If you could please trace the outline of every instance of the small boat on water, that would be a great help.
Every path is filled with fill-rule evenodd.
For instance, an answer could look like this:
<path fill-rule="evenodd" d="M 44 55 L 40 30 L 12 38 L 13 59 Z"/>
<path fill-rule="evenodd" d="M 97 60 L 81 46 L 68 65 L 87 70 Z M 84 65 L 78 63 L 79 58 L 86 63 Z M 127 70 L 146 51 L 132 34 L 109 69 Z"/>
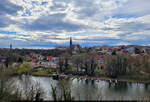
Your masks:
<path fill-rule="evenodd" d="M 52 77 L 54 80 L 58 80 L 59 79 L 59 75 L 57 74 L 53 74 Z"/>
<path fill-rule="evenodd" d="M 69 76 L 64 74 L 60 74 L 59 77 L 63 79 L 69 79 Z"/>
<path fill-rule="evenodd" d="M 112 80 L 110 78 L 109 82 L 112 83 Z"/>
<path fill-rule="evenodd" d="M 115 83 L 118 83 L 118 80 L 116 78 Z"/>

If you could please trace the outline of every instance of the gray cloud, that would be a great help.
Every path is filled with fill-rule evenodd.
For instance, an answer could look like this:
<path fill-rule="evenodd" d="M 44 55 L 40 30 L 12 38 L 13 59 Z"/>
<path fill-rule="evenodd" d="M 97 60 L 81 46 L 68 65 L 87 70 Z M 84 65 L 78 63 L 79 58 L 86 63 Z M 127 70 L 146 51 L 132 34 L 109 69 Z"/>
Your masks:
<path fill-rule="evenodd" d="M 137 32 L 141 31 L 150 30 L 150 24 L 143 23 L 139 22 L 128 22 L 130 23 L 125 23 L 121 24 L 118 30 L 120 29 L 122 31 L 128 31 Z"/>
<path fill-rule="evenodd" d="M 62 30 L 69 31 L 74 31 L 78 30 L 82 28 L 82 25 L 76 24 L 72 22 L 62 20 L 65 18 L 66 14 L 64 13 L 59 13 L 57 14 L 50 15 L 46 16 L 43 16 L 36 20 L 31 23 L 21 25 L 21 28 L 28 30 L 29 30 L 33 31 L 31 30 L 43 31 L 47 30 L 55 32 L 61 32 Z"/>
<path fill-rule="evenodd" d="M 150 0 L 127 0 L 124 4 L 124 5 L 119 7 L 116 11 L 117 12 L 112 15 L 116 18 L 127 18 L 134 17 L 135 18 L 140 17 L 146 15 L 150 13 L 150 8 L 149 3 L 150 5 Z"/>
<path fill-rule="evenodd" d="M 56 2 L 53 2 L 53 6 L 52 6 L 49 8 L 53 11 L 65 11 L 67 8 L 67 4 L 65 2 L 64 4 Z"/>
<path fill-rule="evenodd" d="M 14 21 L 13 21 L 5 15 L 9 14 L 7 15 L 13 15 L 13 16 L 17 14 L 17 11 L 21 10 L 23 8 L 21 7 L 9 2 L 8 0 L 0 0 L 0 27 L 5 27 L 9 25 L 10 24 L 14 23 Z"/>
<path fill-rule="evenodd" d="M 0 27 L 6 27 L 10 24 L 14 23 L 14 21 L 13 21 L 9 18 L 4 15 L 0 15 Z"/>
<path fill-rule="evenodd" d="M 136 32 L 140 32 L 148 30 L 150 30 L 150 24 L 149 23 L 145 23 L 132 21 L 130 22 L 123 22 L 119 24 L 116 23 L 117 27 L 116 25 L 116 28 L 108 27 L 103 28 L 103 30 L 108 31 L 122 31 L 127 33 L 128 35 L 129 33 L 126 32 L 130 32 L 131 33 Z"/>
<path fill-rule="evenodd" d="M 9 2 L 8 0 L 0 0 L 0 15 L 11 14 L 9 15 L 14 15 L 18 12 L 17 11 L 22 9 L 22 7 L 21 7 Z"/>
<path fill-rule="evenodd" d="M 7 0 L 0 0 L 0 27 L 3 31 L 7 26 L 8 31 L 16 30 L 15 32 L 20 33 L 24 33 L 31 36 L 27 37 L 17 35 L 1 37 L 1 43 L 8 41 L 20 42 L 20 44 L 40 45 L 42 42 L 42 45 L 49 45 L 49 41 L 53 46 L 53 43 L 60 44 L 64 41 L 65 44 L 68 40 L 68 36 L 74 36 L 74 42 L 78 42 L 90 43 L 94 43 L 98 42 L 108 44 L 118 44 L 119 42 L 126 43 L 138 43 L 143 42 L 147 44 L 150 43 L 150 40 L 148 40 L 150 37 L 148 34 L 150 30 L 150 24 L 148 21 L 149 17 L 145 18 L 139 18 L 142 16 L 148 15 L 150 10 L 149 7 L 149 0 L 142 0 L 144 1 L 138 0 L 52 0 L 52 2 L 47 0 L 45 2 L 41 2 L 41 0 L 32 2 L 32 0 L 27 2 L 24 0 L 17 0 L 12 3 Z M 10 16 L 16 17 L 14 21 L 10 19 L 7 15 L 12 15 Z M 11 28 L 8 27 L 9 24 L 15 24 Z M 18 10 L 22 10 L 18 15 L 16 14 Z M 19 4 L 12 4 L 18 1 L 21 3 Z M 16 27 L 16 26 L 19 28 L 12 29 Z M 13 34 L 8 34 L 11 35 Z"/>
<path fill-rule="evenodd" d="M 74 4 L 74 6 L 78 9 L 76 9 L 72 12 L 78 13 L 76 14 L 80 14 L 79 17 L 80 18 L 92 17 L 93 16 L 97 13 L 99 12 L 99 7 L 102 5 L 93 4 L 95 3 L 91 0 L 75 0 L 73 4 Z"/>

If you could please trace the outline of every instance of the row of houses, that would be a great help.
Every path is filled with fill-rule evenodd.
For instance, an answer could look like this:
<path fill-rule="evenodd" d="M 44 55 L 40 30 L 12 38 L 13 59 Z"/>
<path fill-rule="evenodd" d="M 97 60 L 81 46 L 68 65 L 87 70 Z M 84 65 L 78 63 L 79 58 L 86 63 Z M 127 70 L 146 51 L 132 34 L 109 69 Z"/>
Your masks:
<path fill-rule="evenodd" d="M 54 68 L 55 69 L 59 67 L 59 61 L 65 62 L 65 57 L 63 57 L 59 58 L 59 57 L 48 56 L 47 55 L 46 60 L 37 60 L 40 58 L 34 59 L 30 59 L 29 62 L 32 62 L 33 66 L 37 67 L 41 66 L 39 67 L 50 68 Z M 95 54 L 97 55 L 94 57 L 96 59 L 98 66 L 99 69 L 103 69 L 104 65 L 104 56 L 102 55 Z M 73 62 L 72 62 L 70 58 L 68 61 L 68 63 L 70 66 L 74 66 Z"/>
<path fill-rule="evenodd" d="M 115 53 L 119 55 L 122 54 L 128 55 L 135 56 L 146 54 L 146 50 L 149 50 L 150 48 L 146 46 L 142 46 L 132 45 L 126 45 L 128 46 L 123 45 L 121 46 L 112 46 L 114 47 L 110 46 L 104 46 L 96 47 L 93 49 L 99 53 L 104 53 L 110 55 L 112 55 L 115 50 Z M 139 50 L 139 53 L 136 52 L 136 50 Z"/>
<path fill-rule="evenodd" d="M 44 57 L 44 56 L 38 54 L 34 54 L 32 53 L 28 60 L 28 62 L 30 62 L 34 65 L 32 66 L 39 67 L 40 66 L 46 68 L 57 68 L 58 66 L 59 57 L 48 56 Z"/>
<path fill-rule="evenodd" d="M 96 55 L 94 56 L 97 62 L 98 66 L 98 68 L 103 69 L 104 67 L 104 55 L 106 54 L 111 55 L 115 52 L 117 54 L 121 54 L 130 55 L 134 57 L 135 56 L 141 56 L 145 54 L 146 54 L 147 49 L 148 50 L 150 50 L 150 48 L 147 46 L 140 46 L 133 45 L 129 45 L 125 46 L 105 46 L 93 47 L 92 50 L 94 52 L 96 52 Z M 60 58 L 58 57 L 50 56 L 46 56 L 46 57 L 39 54 L 34 53 L 30 53 L 30 54 L 25 56 L 26 60 L 27 61 L 32 63 L 34 65 L 32 66 L 38 67 L 40 66 L 46 68 L 58 68 L 59 64 L 59 62 Z M 2 65 L 3 66 L 6 59 L 4 56 L 0 56 L 0 65 Z M 135 49 L 137 49 L 141 52 L 139 54 L 135 53 Z M 68 64 L 72 66 L 73 64 L 70 59 L 68 62 Z M 67 49 L 69 47 L 62 47 L 63 49 Z M 61 58 L 61 60 L 65 61 L 65 58 Z M 78 48 L 80 47 L 77 47 L 76 50 L 76 51 L 80 50 Z M 100 55 L 97 53 L 104 53 L 104 54 Z"/>

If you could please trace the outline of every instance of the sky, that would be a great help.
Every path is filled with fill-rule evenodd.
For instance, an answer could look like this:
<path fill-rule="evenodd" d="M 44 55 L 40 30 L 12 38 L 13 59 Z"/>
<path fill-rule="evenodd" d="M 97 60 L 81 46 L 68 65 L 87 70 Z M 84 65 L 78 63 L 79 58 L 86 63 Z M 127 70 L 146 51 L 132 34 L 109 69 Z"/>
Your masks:
<path fill-rule="evenodd" d="M 94 46 L 109 45 L 109 46 L 134 44 L 139 45 L 150 45 L 150 0 L 0 0 L 0 48 L 7 48 L 11 43 L 14 48 L 50 48 L 60 46 L 69 46 L 69 37 L 72 37 L 73 41 L 73 44 L 79 44 L 82 46 Z"/>

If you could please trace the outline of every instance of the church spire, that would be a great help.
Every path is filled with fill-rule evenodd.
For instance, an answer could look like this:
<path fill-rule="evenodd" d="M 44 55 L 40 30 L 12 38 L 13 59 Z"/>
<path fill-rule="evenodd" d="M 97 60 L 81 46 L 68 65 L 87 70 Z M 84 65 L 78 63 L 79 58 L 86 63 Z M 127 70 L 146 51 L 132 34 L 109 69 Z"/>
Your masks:
<path fill-rule="evenodd" d="M 70 37 L 70 48 L 72 45 L 72 37 Z"/>
<path fill-rule="evenodd" d="M 10 44 L 10 50 L 12 50 L 12 44 Z"/>
<path fill-rule="evenodd" d="M 70 54 L 72 55 L 73 46 L 72 43 L 72 37 L 70 37 Z"/>

